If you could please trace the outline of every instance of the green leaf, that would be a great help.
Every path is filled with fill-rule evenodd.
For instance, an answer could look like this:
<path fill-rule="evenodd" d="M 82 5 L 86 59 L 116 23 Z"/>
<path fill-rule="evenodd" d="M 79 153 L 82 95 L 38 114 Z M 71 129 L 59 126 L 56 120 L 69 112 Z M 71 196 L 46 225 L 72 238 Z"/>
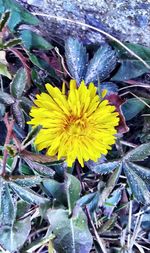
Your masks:
<path fill-rule="evenodd" d="M 5 105 L 9 105 L 13 104 L 15 100 L 14 99 L 12 96 L 5 92 L 0 91 L 0 102 L 4 103 Z"/>
<path fill-rule="evenodd" d="M 36 66 L 41 69 L 46 71 L 50 76 L 58 80 L 60 80 L 57 76 L 57 75 L 54 69 L 44 60 L 37 56 L 33 54 L 28 52 L 28 55 L 31 62 Z"/>
<path fill-rule="evenodd" d="M 144 109 L 146 105 L 138 99 L 136 98 L 132 98 L 127 100 L 126 101 L 126 102 L 122 104 L 121 109 L 125 118 L 127 121 L 132 119 L 133 118 Z M 150 101 L 148 100 L 145 101 L 148 103 L 150 103 Z"/>
<path fill-rule="evenodd" d="M 100 82 L 108 77 L 109 75 L 115 67 L 116 65 L 117 60 L 115 51 L 108 45 L 106 44 L 100 47 L 94 55 L 94 56 L 89 63 L 85 77 L 85 83 L 87 84 L 91 82 L 100 81 Z"/>
<path fill-rule="evenodd" d="M 77 200 L 79 199 L 81 190 L 81 186 L 79 180 L 74 176 L 70 174 L 67 174 L 66 189 L 67 197 L 68 205 L 70 212 L 72 211 L 73 207 L 74 207 Z"/>
<path fill-rule="evenodd" d="M 140 57 L 144 60 L 147 61 L 145 60 L 150 60 L 150 48 L 148 47 L 143 46 L 139 44 L 131 43 L 130 43 L 127 42 L 123 44 L 127 47 Z M 135 57 L 128 52 L 127 51 L 124 47 L 121 46 L 117 43 L 113 41 L 112 40 L 111 44 L 117 51 L 119 58 L 124 59 L 135 59 Z"/>
<path fill-rule="evenodd" d="M 22 40 L 25 47 L 30 50 L 31 49 L 35 48 L 39 50 L 40 49 L 46 50 L 50 50 L 54 47 L 52 45 L 41 36 L 30 30 L 24 30 L 20 31 L 20 37 Z"/>
<path fill-rule="evenodd" d="M 120 165 L 120 161 L 112 161 L 114 162 L 100 163 L 96 162 L 89 166 L 90 169 L 94 172 L 100 174 L 106 174 L 111 172 L 117 167 Z"/>
<path fill-rule="evenodd" d="M 16 213 L 15 205 L 14 204 L 11 196 L 9 190 L 8 185 L 1 177 L 0 182 L 0 226 L 7 227 L 7 228 L 12 226 L 15 219 Z"/>
<path fill-rule="evenodd" d="M 74 207 L 77 200 L 79 199 L 81 188 L 79 180 L 77 178 L 70 174 L 67 174 L 65 181 L 62 183 L 57 182 L 56 180 L 48 179 L 44 180 L 43 183 L 43 184 L 45 191 L 48 195 L 49 196 L 51 196 L 61 203 L 66 206 L 68 205 L 69 212 L 71 213 L 71 212 Z"/>
<path fill-rule="evenodd" d="M 22 217 L 22 216 L 26 215 L 26 214 L 30 208 L 32 206 L 30 204 L 22 200 L 18 200 L 20 201 L 17 201 L 17 211 L 16 215 L 17 219 Z"/>
<path fill-rule="evenodd" d="M 145 143 L 147 144 L 143 144 L 139 146 L 138 147 L 133 149 L 132 151 L 128 152 L 126 156 L 125 157 L 126 160 L 133 161 L 142 161 L 149 157 L 150 155 L 150 143 Z"/>
<path fill-rule="evenodd" d="M 6 228 L 4 227 L 0 228 L 0 243 L 4 248 L 10 252 L 16 252 L 25 242 L 28 236 L 31 229 L 31 226 L 30 217 L 28 217 L 22 220 L 17 221 L 13 224 L 12 228 Z"/>
<path fill-rule="evenodd" d="M 24 23 L 32 25 L 38 25 L 39 23 L 39 21 L 36 16 L 33 15 L 24 8 L 19 4 L 15 1 L 11 0 L 2 0 L 2 4 L 5 10 L 9 10 L 11 11 L 11 15 L 8 24 L 8 26 L 11 31 L 15 31 L 14 30 L 17 24 Z"/>
<path fill-rule="evenodd" d="M 7 49 L 13 47 L 22 43 L 22 40 L 15 38 L 16 39 L 12 39 L 6 42 L 3 46 L 3 48 Z"/>
<path fill-rule="evenodd" d="M 102 206 L 105 202 L 109 196 L 113 189 L 116 185 L 117 183 L 122 170 L 122 164 L 118 165 L 117 167 L 109 178 L 106 185 L 102 191 L 101 193 L 100 191 L 100 198 L 99 205 Z"/>
<path fill-rule="evenodd" d="M 92 247 L 92 244 L 93 240 L 88 228 L 86 216 L 82 210 L 79 211 L 77 217 L 68 218 L 69 212 L 63 209 L 59 209 L 57 210 L 49 210 L 48 213 L 48 219 L 51 225 L 51 228 L 56 237 L 56 239 L 54 239 L 54 247 L 57 252 L 66 253 L 89 253 Z"/>
<path fill-rule="evenodd" d="M 150 193 L 147 186 L 145 182 L 131 167 L 129 163 L 125 162 L 123 164 L 123 169 L 128 181 L 128 183 L 134 196 L 137 200 L 138 201 L 142 203 L 147 205 L 150 204 Z"/>
<path fill-rule="evenodd" d="M 17 72 L 15 76 L 10 85 L 10 91 L 13 96 L 14 97 L 19 99 L 22 95 L 26 86 L 27 82 L 27 74 L 24 68 L 20 68 Z"/>
<path fill-rule="evenodd" d="M 30 132 L 29 132 L 27 136 L 22 143 L 22 146 L 25 146 L 26 144 L 26 146 L 31 144 L 31 143 L 35 138 L 39 131 L 41 127 L 39 126 L 32 128 Z"/>
<path fill-rule="evenodd" d="M 107 199 L 104 205 L 104 211 L 105 215 L 109 216 L 109 217 L 111 216 L 113 212 L 115 207 L 116 207 L 120 200 L 122 195 L 122 190 L 123 188 L 121 187 L 119 188 L 118 188 L 112 192 L 110 197 Z"/>
<path fill-rule="evenodd" d="M 0 75 L 2 75 L 8 77 L 10 80 L 12 78 L 10 73 L 7 68 L 7 65 L 6 65 L 2 63 L 0 63 Z"/>
<path fill-rule="evenodd" d="M 41 196 L 35 192 L 30 189 L 24 187 L 24 188 L 20 186 L 15 183 L 11 182 L 10 185 L 10 186 L 17 194 L 20 198 L 29 203 L 34 203 L 38 205 L 43 204 L 47 201 L 49 200 Z"/>
<path fill-rule="evenodd" d="M 139 61 L 133 60 L 123 60 L 125 61 L 121 61 L 121 65 L 119 69 L 115 75 L 110 79 L 113 81 L 124 81 L 139 77 L 140 76 L 144 74 L 145 73 L 149 72 L 149 69 L 145 67 L 146 66 Z M 150 60 L 146 63 L 150 64 Z"/>
<path fill-rule="evenodd" d="M 10 16 L 10 11 L 6 11 L 2 16 L 0 22 L 0 33 L 5 26 L 8 21 L 8 20 Z"/>
<path fill-rule="evenodd" d="M 135 59 L 135 57 L 130 54 L 122 47 L 116 43 L 114 42 L 110 43 L 117 49 L 119 57 L 121 64 L 121 66 L 118 71 L 113 77 L 111 80 L 116 81 L 122 81 L 127 80 L 138 77 L 145 73 L 149 71 L 139 60 Z M 136 44 L 128 43 L 124 43 L 126 46 L 139 56 L 149 64 L 150 64 L 150 49 L 146 47 Z"/>
<path fill-rule="evenodd" d="M 65 206 L 67 206 L 67 199 L 65 185 L 64 183 L 57 182 L 56 180 L 50 179 L 47 179 L 43 180 L 43 189 L 46 194 L 51 198 L 52 197 L 57 200 L 57 201 Z"/>
<path fill-rule="evenodd" d="M 82 80 L 84 80 L 86 68 L 87 62 L 87 56 L 86 49 L 81 42 L 80 42 L 76 39 L 74 39 L 70 37 L 70 38 L 67 39 L 65 43 L 65 52 L 66 60 L 69 71 L 72 76 L 77 82 L 78 86 Z"/>

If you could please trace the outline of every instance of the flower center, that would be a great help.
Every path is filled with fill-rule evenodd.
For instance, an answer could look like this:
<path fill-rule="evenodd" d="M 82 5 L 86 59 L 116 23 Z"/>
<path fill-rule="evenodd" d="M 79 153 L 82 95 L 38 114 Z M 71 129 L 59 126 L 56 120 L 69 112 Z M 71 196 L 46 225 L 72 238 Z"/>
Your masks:
<path fill-rule="evenodd" d="M 77 116 L 72 115 L 68 117 L 67 117 L 64 127 L 65 131 L 70 135 L 75 135 L 79 136 L 80 135 L 84 135 L 84 131 L 87 126 L 87 120 L 85 116 L 84 117 L 82 116 L 77 117 Z"/>

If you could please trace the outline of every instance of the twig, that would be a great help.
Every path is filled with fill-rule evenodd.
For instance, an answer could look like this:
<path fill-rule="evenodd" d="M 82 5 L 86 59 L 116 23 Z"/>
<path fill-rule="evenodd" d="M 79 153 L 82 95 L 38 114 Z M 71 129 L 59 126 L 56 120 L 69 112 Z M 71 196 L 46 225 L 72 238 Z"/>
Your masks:
<path fill-rule="evenodd" d="M 123 87 L 118 90 L 120 91 L 125 90 L 125 89 L 137 87 L 146 88 L 150 89 L 150 85 L 146 84 L 145 85 L 143 84 L 144 85 L 138 84 L 134 84 L 132 85 Z"/>
<path fill-rule="evenodd" d="M 88 219 L 93 229 L 93 232 L 101 249 L 103 253 L 107 253 L 106 247 L 104 245 L 103 239 L 100 238 L 94 224 L 90 215 L 90 213 L 87 207 L 85 207 Z"/>
<path fill-rule="evenodd" d="M 132 215 L 132 200 L 130 200 L 129 205 L 129 209 L 128 224 L 128 232 L 127 243 L 127 247 L 129 251 L 129 253 L 132 252 L 131 241 L 131 229 Z"/>
<path fill-rule="evenodd" d="M 125 141 L 120 141 L 121 143 L 122 144 L 126 146 L 127 146 L 131 147 L 136 148 L 138 145 Z"/>
<path fill-rule="evenodd" d="M 0 77 L 0 86 L 2 93 L 4 91 L 3 84 L 3 80 L 1 74 Z"/>
<path fill-rule="evenodd" d="M 6 172 L 7 154 L 8 156 L 7 146 L 10 142 L 10 140 L 12 136 L 14 121 L 15 120 L 11 120 L 9 123 L 8 118 L 8 114 L 6 114 L 4 118 L 4 122 L 6 126 L 7 130 L 7 133 L 4 146 L 5 148 L 4 147 L 3 160 L 2 171 L 1 175 L 4 176 L 5 176 Z"/>
<path fill-rule="evenodd" d="M 143 249 L 142 245 L 137 244 L 139 243 L 134 243 L 135 245 L 138 249 L 140 253 L 145 253 L 144 249 Z M 148 248 L 147 248 L 148 250 L 150 249 Z"/>
<path fill-rule="evenodd" d="M 93 26 L 89 25 L 85 23 L 83 23 L 79 21 L 74 20 L 65 18 L 52 15 L 48 14 L 44 14 L 35 12 L 32 12 L 32 14 L 38 16 L 42 16 L 47 17 L 53 19 L 64 21 L 76 24 L 77 25 L 86 27 L 96 31 L 104 35 L 113 41 L 117 42 L 117 43 L 125 49 L 133 56 L 143 63 L 143 65 L 147 67 L 149 69 L 150 69 L 150 65 L 146 63 L 143 59 L 131 50 L 120 41 L 118 39 L 106 32 Z"/>
<path fill-rule="evenodd" d="M 143 100 L 143 99 L 139 97 L 135 94 L 130 91 L 128 91 L 122 94 L 120 94 L 120 96 L 124 96 L 125 95 L 130 94 L 139 100 L 149 108 L 150 108 L 150 105 Z"/>
<path fill-rule="evenodd" d="M 133 234 L 131 238 L 130 244 L 130 248 L 132 251 L 132 248 L 135 243 L 135 241 L 139 232 L 142 219 L 142 215 L 139 214 L 137 217 L 135 226 Z"/>
<path fill-rule="evenodd" d="M 59 56 L 60 57 L 62 66 L 64 70 L 70 77 L 70 78 L 74 79 L 73 78 L 68 71 L 65 66 L 65 64 L 64 59 L 60 53 L 58 48 L 56 46 L 55 49 L 56 52 Z"/>
<path fill-rule="evenodd" d="M 149 87 L 150 89 L 150 85 L 142 82 L 141 81 L 131 80 L 126 80 L 122 82 L 133 85 L 141 85 L 146 86 L 144 85 L 149 85 L 148 89 Z"/>

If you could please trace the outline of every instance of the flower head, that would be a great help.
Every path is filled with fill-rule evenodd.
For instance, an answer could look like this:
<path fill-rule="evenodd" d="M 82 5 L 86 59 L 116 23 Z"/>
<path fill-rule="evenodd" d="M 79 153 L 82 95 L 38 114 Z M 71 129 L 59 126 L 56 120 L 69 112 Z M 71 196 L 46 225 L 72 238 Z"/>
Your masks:
<path fill-rule="evenodd" d="M 70 80 L 70 89 L 67 96 L 63 88 L 62 92 L 57 88 L 49 84 L 46 84 L 47 93 L 42 93 L 36 96 L 36 100 L 34 102 L 36 106 L 32 107 L 30 114 L 33 118 L 28 123 L 34 126 L 41 125 L 42 127 L 37 136 L 35 141 L 38 151 L 47 148 L 47 155 L 52 156 L 57 154 L 58 158 L 59 159 L 65 156 L 68 166 L 72 166 L 73 162 L 77 159 L 83 168 L 84 162 L 90 160 L 97 161 L 102 155 L 106 155 L 111 148 L 111 145 L 115 143 L 116 126 L 118 125 L 119 118 L 114 106 L 109 105 L 108 100 L 101 100 L 96 93 L 97 90 L 93 83 L 90 83 L 88 87 L 85 84 L 83 80 L 78 88 L 75 80 Z"/>

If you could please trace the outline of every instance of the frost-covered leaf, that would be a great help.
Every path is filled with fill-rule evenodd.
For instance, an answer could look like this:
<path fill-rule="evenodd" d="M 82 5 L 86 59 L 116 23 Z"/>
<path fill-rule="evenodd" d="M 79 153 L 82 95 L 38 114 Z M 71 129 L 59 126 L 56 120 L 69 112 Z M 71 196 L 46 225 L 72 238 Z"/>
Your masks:
<path fill-rule="evenodd" d="M 30 217 L 26 217 L 25 219 L 17 221 L 16 220 L 11 228 L 1 227 L 0 230 L 0 244 L 2 245 L 4 249 L 8 250 L 10 252 L 16 252 L 16 250 L 20 248 L 25 242 L 28 236 L 31 229 L 31 224 Z"/>
<path fill-rule="evenodd" d="M 149 210 L 143 213 L 145 214 L 142 215 L 142 219 L 141 226 L 144 231 L 149 232 L 150 232 L 150 218 L 149 220 L 150 215 L 150 211 Z"/>
<path fill-rule="evenodd" d="M 94 192 L 95 193 L 90 193 L 83 196 L 76 202 L 76 206 L 81 207 L 83 207 L 92 201 L 95 196 L 96 193 Z"/>
<path fill-rule="evenodd" d="M 120 200 L 122 195 L 122 187 L 119 188 L 113 191 L 111 195 L 106 201 L 104 205 L 104 214 L 110 217 L 113 212 L 114 208 L 116 207 Z"/>
<path fill-rule="evenodd" d="M 115 83 L 111 82 L 102 82 L 100 85 L 100 89 L 101 91 L 106 90 L 107 90 L 107 94 L 106 95 L 108 96 L 115 93 L 116 94 L 118 94 L 118 87 Z"/>
<path fill-rule="evenodd" d="M 113 189 L 116 185 L 117 183 L 122 170 L 122 164 L 119 164 L 113 172 L 109 178 L 106 185 L 102 191 L 101 193 L 100 191 L 100 200 L 99 205 L 103 205 L 109 196 Z"/>
<path fill-rule="evenodd" d="M 16 122 L 20 128 L 24 129 L 25 127 L 25 119 L 22 109 L 20 108 L 20 104 L 19 100 L 17 100 L 13 103 L 12 108 L 12 110 L 14 118 L 15 118 Z"/>
<path fill-rule="evenodd" d="M 0 102 L 4 103 L 6 105 L 10 105 L 14 103 L 14 98 L 12 96 L 5 92 L 0 91 Z"/>
<path fill-rule="evenodd" d="M 86 216 L 82 210 L 80 209 L 77 216 L 75 217 L 68 218 L 69 214 L 67 210 L 62 209 L 58 209 L 56 210 L 49 210 L 47 215 L 50 223 L 51 224 L 51 228 L 56 237 L 53 242 L 54 242 L 54 247 L 56 251 L 63 253 L 89 253 L 92 247 L 92 245 L 93 241 L 92 236 L 88 228 Z"/>
<path fill-rule="evenodd" d="M 96 209 L 98 205 L 99 197 L 100 195 L 98 191 L 95 191 L 97 192 L 87 194 L 83 196 L 77 201 L 75 206 L 73 210 L 73 216 L 75 213 L 75 215 L 79 212 L 77 211 L 81 209 L 78 208 L 82 207 L 82 208 L 86 206 L 90 212 L 92 214 Z"/>
<path fill-rule="evenodd" d="M 89 63 L 85 77 L 85 83 L 87 84 L 91 82 L 100 81 L 100 82 L 108 77 L 109 75 L 115 67 L 116 65 L 117 60 L 115 51 L 108 45 L 106 44 L 102 46 L 101 46 L 94 55 L 94 56 Z"/>
<path fill-rule="evenodd" d="M 37 173 L 41 175 L 48 176 L 49 178 L 53 178 L 55 173 L 56 172 L 49 167 L 43 164 L 38 163 L 30 160 L 26 158 L 24 158 L 24 160 L 28 165 L 34 172 L 36 171 Z"/>
<path fill-rule="evenodd" d="M 10 186 L 17 194 L 20 198 L 29 203 L 34 203 L 38 205 L 43 204 L 47 201 L 49 200 L 41 196 L 32 190 L 24 187 L 22 187 L 15 183 L 11 182 L 10 185 Z"/>
<path fill-rule="evenodd" d="M 137 200 L 138 201 L 144 204 L 150 204 L 150 193 L 147 186 L 145 181 L 134 171 L 128 162 L 124 162 L 123 165 L 123 169 L 128 181 L 128 183 L 134 196 Z"/>
<path fill-rule="evenodd" d="M 96 163 L 92 165 L 91 164 L 89 168 L 94 172 L 100 174 L 106 174 L 111 172 L 117 167 L 120 165 L 120 161 L 115 161 L 111 162 L 101 163 Z"/>
<path fill-rule="evenodd" d="M 27 84 L 27 74 L 24 68 L 20 68 L 17 72 L 15 76 L 10 85 L 10 89 L 11 93 L 13 96 L 14 97 L 19 99 L 22 95 Z"/>
<path fill-rule="evenodd" d="M 11 197 L 7 182 L 5 182 L 1 177 L 0 182 L 0 227 L 4 227 L 3 226 L 8 228 L 11 227 L 15 219 L 16 212 L 15 205 L 14 205 L 12 197 Z"/>
<path fill-rule="evenodd" d="M 8 179 L 15 183 L 23 187 L 31 187 L 41 183 L 42 182 L 42 178 L 39 176 L 22 176 L 18 175 L 20 176 L 10 176 L 12 177 Z"/>
<path fill-rule="evenodd" d="M 50 196 L 51 196 L 64 205 L 67 206 L 70 211 L 71 212 L 77 200 L 79 199 L 81 188 L 79 180 L 77 178 L 70 174 L 67 174 L 65 181 L 62 183 L 58 182 L 55 180 L 50 179 L 46 179 L 43 181 L 43 185 L 46 193 Z"/>
<path fill-rule="evenodd" d="M 143 179 L 149 190 L 150 190 L 150 169 L 136 164 L 129 162 L 128 163 L 128 164 L 131 170 L 135 172 L 139 177 Z"/>
<path fill-rule="evenodd" d="M 65 53 L 67 64 L 69 71 L 72 76 L 77 82 L 78 86 L 80 84 L 81 80 L 85 79 L 84 78 L 87 65 L 87 58 L 86 49 L 83 45 L 82 43 L 75 39 L 72 38 L 68 38 L 65 44 Z"/>
<path fill-rule="evenodd" d="M 122 104 L 121 108 L 124 116 L 127 121 L 132 119 L 133 118 L 144 109 L 146 105 L 138 99 L 136 98 L 132 98 L 127 100 Z M 146 100 L 145 102 L 150 103 L 150 101 Z"/>
<path fill-rule="evenodd" d="M 150 156 L 150 143 L 145 143 L 147 144 L 143 144 L 139 146 L 138 147 L 133 149 L 132 151 L 128 152 L 126 156 L 125 157 L 126 160 L 133 161 L 140 161 L 144 160 Z"/>

